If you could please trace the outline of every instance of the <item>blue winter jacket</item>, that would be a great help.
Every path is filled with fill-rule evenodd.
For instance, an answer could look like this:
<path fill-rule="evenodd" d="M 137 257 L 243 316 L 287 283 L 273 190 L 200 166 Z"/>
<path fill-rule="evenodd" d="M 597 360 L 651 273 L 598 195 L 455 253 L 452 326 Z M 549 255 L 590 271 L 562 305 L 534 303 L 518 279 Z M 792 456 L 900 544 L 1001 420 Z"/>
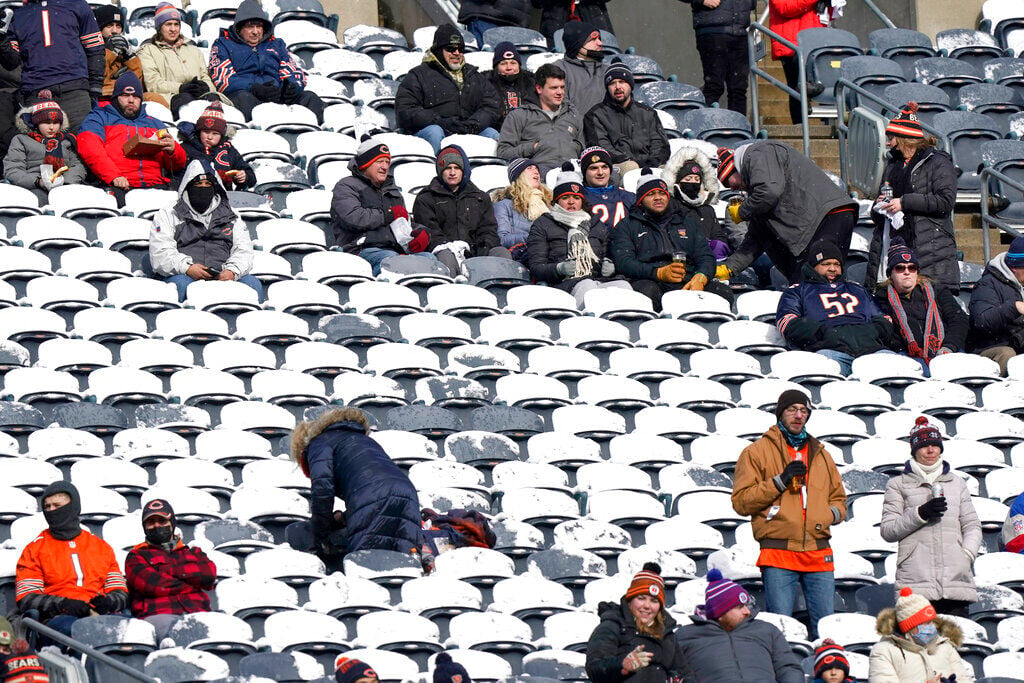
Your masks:
<path fill-rule="evenodd" d="M 291 56 L 284 41 L 272 35 L 271 26 L 266 13 L 256 0 L 244 0 L 238 9 L 233 27 L 223 29 L 220 36 L 211 48 L 209 68 L 210 76 L 218 90 L 230 96 L 234 92 L 251 89 L 256 85 L 271 81 L 279 84 L 291 79 L 302 91 L 306 84 L 306 77 L 304 72 Z M 241 24 L 252 19 L 259 19 L 264 21 L 264 38 L 256 47 L 250 47 L 239 36 L 238 30 Z"/>
<path fill-rule="evenodd" d="M 585 197 L 591 206 L 591 212 L 609 227 L 615 227 L 621 220 L 625 218 L 636 201 L 635 194 L 613 185 L 605 187 L 593 187 L 584 185 Z"/>

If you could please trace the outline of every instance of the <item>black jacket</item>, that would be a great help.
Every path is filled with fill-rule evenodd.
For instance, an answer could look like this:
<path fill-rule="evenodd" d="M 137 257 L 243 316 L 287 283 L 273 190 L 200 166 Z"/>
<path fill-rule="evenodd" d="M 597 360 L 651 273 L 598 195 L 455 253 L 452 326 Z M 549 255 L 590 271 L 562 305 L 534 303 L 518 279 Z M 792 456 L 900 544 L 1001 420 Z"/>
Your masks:
<path fill-rule="evenodd" d="M 216 171 L 227 188 L 234 190 L 244 190 L 256 186 L 256 178 L 253 169 L 237 150 L 230 143 L 226 135 L 222 137 L 221 143 L 216 147 L 208 148 L 201 142 L 199 132 L 192 123 L 183 122 L 178 126 L 181 137 L 181 143 L 186 153 L 188 162 L 197 159 L 207 163 Z M 246 179 L 244 183 L 240 183 L 224 175 L 228 170 L 245 171 Z"/>
<path fill-rule="evenodd" d="M 903 157 L 898 152 L 891 156 L 883 174 L 883 180 L 891 183 L 894 189 L 894 197 L 901 198 L 905 221 L 903 227 L 893 234 L 902 237 L 919 261 L 920 271 L 939 286 L 959 291 L 959 271 L 952 213 L 955 204 L 958 171 L 947 153 L 933 149 L 923 149 L 918 152 L 906 167 L 903 163 Z M 873 212 L 875 227 L 870 247 L 866 284 L 870 291 L 876 287 L 883 239 L 884 221 L 881 215 Z"/>
<path fill-rule="evenodd" d="M 556 265 L 568 259 L 568 232 L 570 228 L 554 219 L 549 213 L 545 213 L 532 224 L 527 242 L 528 265 L 531 276 L 536 282 L 544 282 L 569 292 L 582 278 L 563 278 L 556 270 Z M 614 278 L 602 278 L 600 274 L 601 267 L 600 260 L 608 255 L 608 251 L 610 228 L 594 216 L 589 225 L 589 242 L 599 261 L 594 264 L 594 269 L 589 279 L 604 281 Z"/>
<path fill-rule="evenodd" d="M 712 9 L 705 7 L 702 0 L 679 0 L 691 5 L 693 13 L 693 27 L 696 35 L 709 34 L 725 34 L 744 37 L 751 22 L 751 12 L 755 10 L 756 0 L 722 0 L 718 6 Z"/>
<path fill-rule="evenodd" d="M 684 665 L 682 675 L 687 683 L 718 683 L 724 681 L 735 683 L 801 683 L 804 679 L 799 663 L 784 636 L 773 624 L 750 616 L 731 631 L 724 630 L 719 623 L 695 616 L 692 623 L 683 626 L 677 630 L 678 649 Z"/>
<path fill-rule="evenodd" d="M 501 106 L 501 111 L 499 121 L 499 127 L 504 121 L 509 112 L 527 102 L 531 102 L 539 106 L 539 102 L 532 73 L 522 68 L 514 79 L 506 80 L 495 70 L 490 71 L 490 81 L 496 92 Z"/>
<path fill-rule="evenodd" d="M 593 683 L 665 683 L 671 675 L 680 672 L 684 665 L 676 639 L 676 621 L 666 610 L 662 609 L 665 625 L 665 633 L 661 640 L 641 633 L 636 629 L 635 620 L 624 600 L 617 603 L 603 601 L 598 608 L 600 622 L 589 639 L 586 652 L 586 671 Z M 646 651 L 655 655 L 650 664 L 627 676 L 621 675 L 622 659 L 639 645 L 643 645 Z"/>
<path fill-rule="evenodd" d="M 656 112 L 651 108 L 634 100 L 625 109 L 606 95 L 603 101 L 592 108 L 584 116 L 584 134 L 587 146 L 601 146 L 611 154 L 613 164 L 631 160 L 642 166 L 659 167 L 669 160 L 670 149 L 667 137 Z"/>
<path fill-rule="evenodd" d="M 434 178 L 429 185 L 418 194 L 414 203 L 413 212 L 416 223 L 421 224 L 427 229 L 430 239 L 427 251 L 431 251 L 442 244 L 454 241 L 465 241 L 471 250 L 468 256 L 486 256 L 489 250 L 500 245 L 492 202 L 489 197 L 469 180 L 469 165 L 463 152 L 465 170 L 462 185 L 454 192 L 438 178 Z"/>
<path fill-rule="evenodd" d="M 525 0 L 462 0 L 458 16 L 458 23 L 467 24 L 472 20 L 479 19 L 495 23 L 500 26 L 526 26 L 530 23 L 531 15 L 529 3 Z"/>
<path fill-rule="evenodd" d="M 953 352 L 964 351 L 969 327 L 968 316 L 961 308 L 953 294 L 947 289 L 933 284 L 937 308 L 944 328 L 943 346 Z M 909 327 L 914 338 L 920 344 L 923 340 L 927 314 L 927 306 L 923 288 L 919 286 L 913 289 L 908 297 L 901 297 L 903 309 L 906 315 Z M 906 353 L 908 340 L 901 334 L 899 324 L 888 299 L 887 289 L 879 289 L 876 294 L 876 298 L 882 311 L 892 319 L 894 329 L 892 349 Z"/>
<path fill-rule="evenodd" d="M 1016 302 L 1024 300 L 1020 286 L 1006 266 L 1004 260 L 1006 254 L 999 254 L 991 260 L 971 293 L 969 309 L 970 317 L 970 332 L 968 346 L 972 351 L 979 351 L 996 346 L 1012 346 L 1018 353 L 1024 351 L 1024 317 L 1019 314 L 1016 308 Z"/>
<path fill-rule="evenodd" d="M 398 126 L 406 133 L 413 134 L 430 125 L 440 125 L 447 134 L 463 133 L 476 134 L 488 127 L 496 128 L 501 114 L 501 109 L 497 94 L 487 77 L 470 64 L 462 65 L 463 86 L 460 90 L 454 81 L 432 52 L 428 52 L 423 64 L 412 69 L 403 79 L 397 91 L 395 101 Z"/>
<path fill-rule="evenodd" d="M 685 252 L 686 275 L 681 285 L 687 283 L 696 272 L 705 275 L 709 281 L 713 278 L 716 266 L 716 260 L 708 245 L 707 236 L 692 216 L 683 211 L 676 202 L 672 200 L 664 221 L 654 220 L 641 206 L 634 206 L 627 218 L 620 222 L 612 232 L 611 251 L 617 272 L 630 280 L 640 279 L 657 280 L 656 273 L 659 268 L 672 262 L 673 253 Z"/>
<path fill-rule="evenodd" d="M 353 175 L 340 179 L 334 189 L 331 210 L 331 218 L 336 242 L 345 252 L 356 253 L 365 248 L 372 247 L 387 249 L 402 253 L 403 249 L 397 243 L 390 228 L 393 217 L 391 207 L 404 204 L 402 193 L 390 174 L 381 187 L 376 187 L 356 168 L 354 158 L 348 164 Z"/>

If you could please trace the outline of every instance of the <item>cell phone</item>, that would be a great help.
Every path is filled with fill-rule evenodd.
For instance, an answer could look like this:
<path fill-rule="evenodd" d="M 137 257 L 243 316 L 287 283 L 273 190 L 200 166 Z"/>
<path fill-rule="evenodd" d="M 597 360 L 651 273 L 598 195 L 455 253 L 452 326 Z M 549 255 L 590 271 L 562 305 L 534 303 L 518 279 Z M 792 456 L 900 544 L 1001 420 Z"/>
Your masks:
<path fill-rule="evenodd" d="M 206 270 L 209 272 L 213 279 L 218 278 L 222 271 L 220 269 L 216 269 L 208 266 L 206 266 Z"/>

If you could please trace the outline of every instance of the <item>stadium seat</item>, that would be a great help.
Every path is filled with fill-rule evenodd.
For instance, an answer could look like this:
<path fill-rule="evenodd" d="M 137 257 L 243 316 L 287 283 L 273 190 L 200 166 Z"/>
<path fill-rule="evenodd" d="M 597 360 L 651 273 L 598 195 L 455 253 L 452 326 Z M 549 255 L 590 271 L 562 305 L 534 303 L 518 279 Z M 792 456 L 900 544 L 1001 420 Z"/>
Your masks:
<path fill-rule="evenodd" d="M 884 58 L 891 59 L 900 64 L 907 78 L 913 78 L 914 74 L 913 63 L 920 58 L 938 56 L 938 52 L 933 46 L 931 39 L 925 34 L 915 30 L 903 28 L 885 28 L 872 31 L 869 35 L 870 52 Z"/>
<path fill-rule="evenodd" d="M 949 96 L 951 101 L 955 101 L 956 94 L 960 87 L 974 83 L 980 83 L 984 80 L 978 68 L 969 62 L 949 57 L 925 57 L 914 62 L 914 81 L 940 87 Z"/>
<path fill-rule="evenodd" d="M 936 45 L 939 50 L 951 58 L 963 61 L 980 69 L 986 60 L 1007 56 L 991 34 L 978 30 L 959 28 L 953 28 L 936 32 Z"/>

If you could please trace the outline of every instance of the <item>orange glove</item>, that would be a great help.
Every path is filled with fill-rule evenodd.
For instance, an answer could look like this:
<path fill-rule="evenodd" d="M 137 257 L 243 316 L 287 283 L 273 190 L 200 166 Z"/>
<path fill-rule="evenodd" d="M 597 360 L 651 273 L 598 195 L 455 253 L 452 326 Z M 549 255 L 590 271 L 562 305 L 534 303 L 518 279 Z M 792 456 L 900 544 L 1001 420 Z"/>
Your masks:
<path fill-rule="evenodd" d="M 699 291 L 703 291 L 708 281 L 707 277 L 700 273 L 696 273 L 691 279 L 683 288 L 684 290 Z"/>
<path fill-rule="evenodd" d="M 670 283 L 681 283 L 686 274 L 685 264 L 674 262 L 657 269 L 656 276 L 659 281 Z"/>

